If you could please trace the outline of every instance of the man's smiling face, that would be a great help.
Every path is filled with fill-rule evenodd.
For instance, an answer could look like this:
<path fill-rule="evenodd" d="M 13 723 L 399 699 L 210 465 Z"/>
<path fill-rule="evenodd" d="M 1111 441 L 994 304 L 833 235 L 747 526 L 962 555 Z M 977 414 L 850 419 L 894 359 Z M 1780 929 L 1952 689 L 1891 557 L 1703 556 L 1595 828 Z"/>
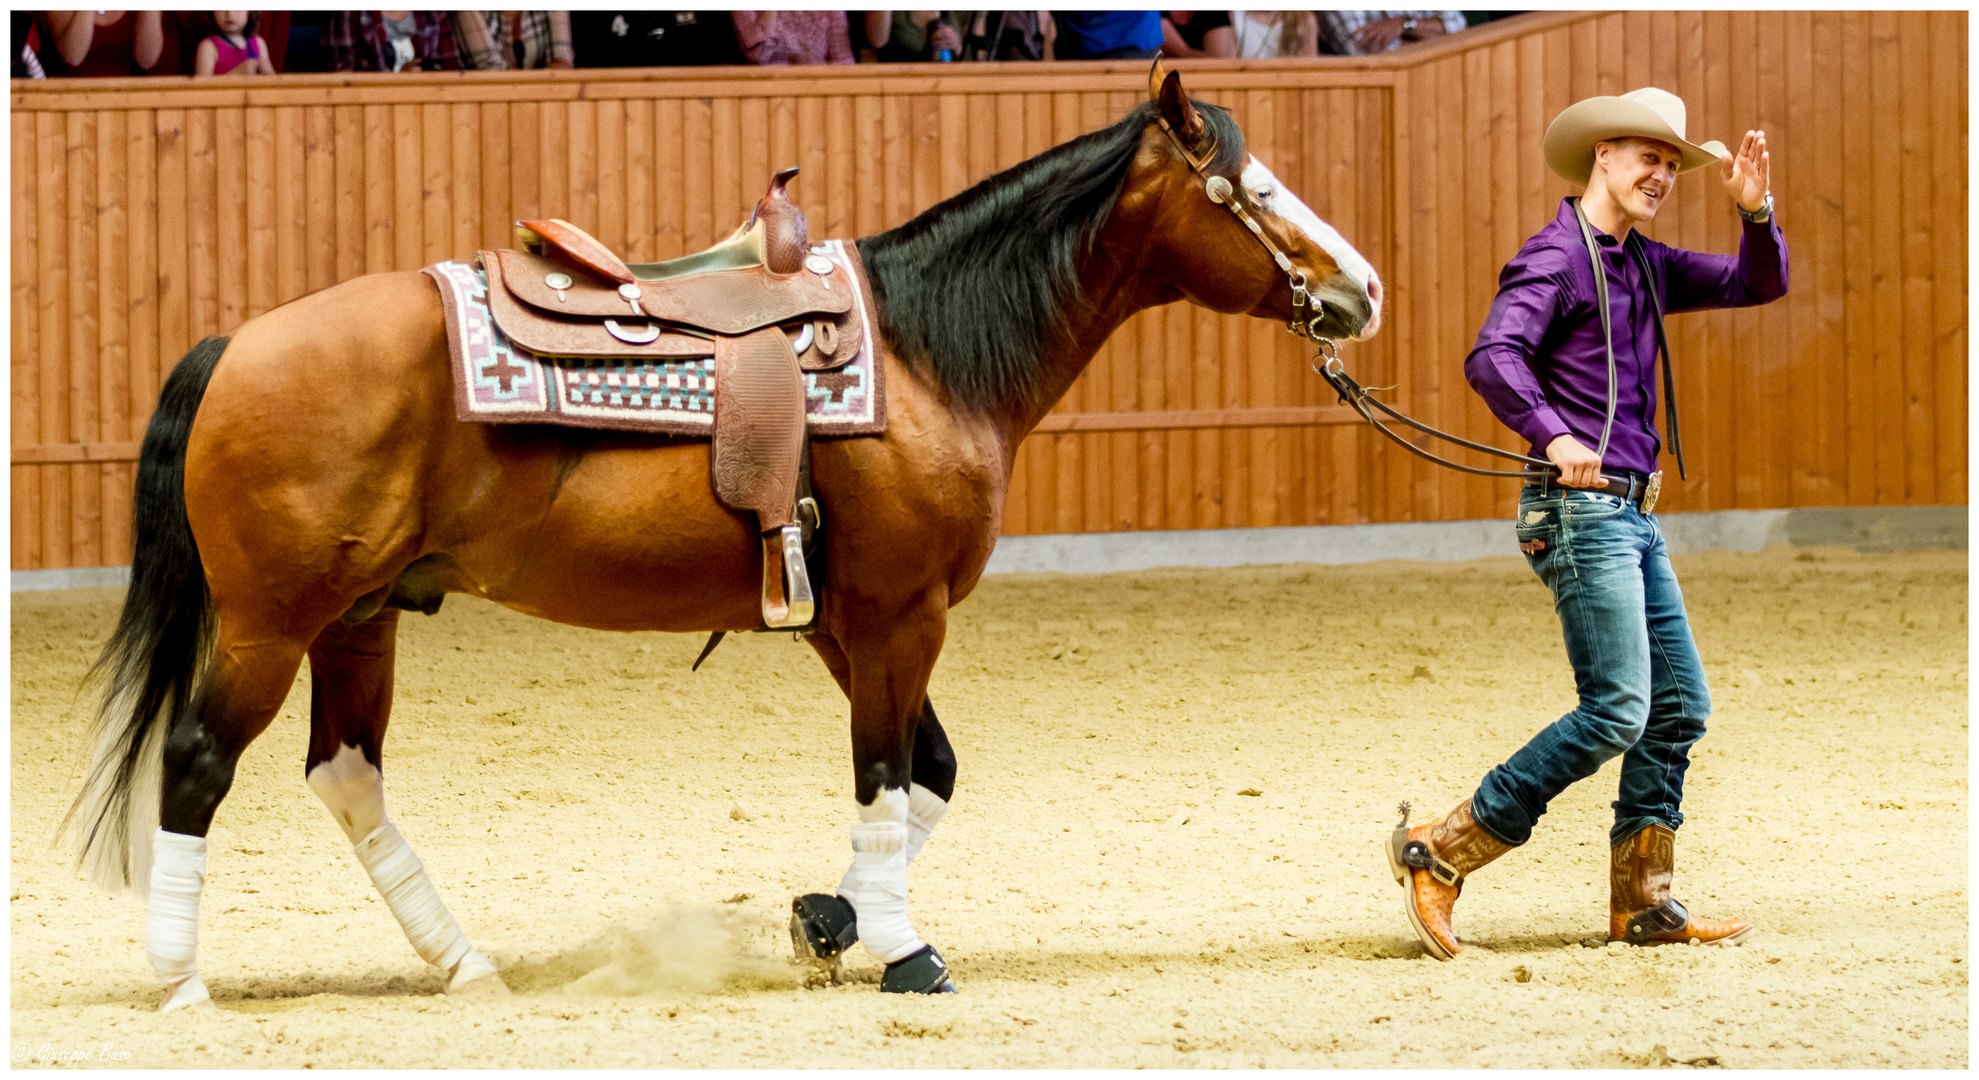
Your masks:
<path fill-rule="evenodd" d="M 1630 137 L 1597 143 L 1594 174 L 1590 182 L 1604 185 L 1614 205 L 1635 222 L 1651 221 L 1673 190 L 1682 157 L 1678 147 L 1648 138 Z"/>

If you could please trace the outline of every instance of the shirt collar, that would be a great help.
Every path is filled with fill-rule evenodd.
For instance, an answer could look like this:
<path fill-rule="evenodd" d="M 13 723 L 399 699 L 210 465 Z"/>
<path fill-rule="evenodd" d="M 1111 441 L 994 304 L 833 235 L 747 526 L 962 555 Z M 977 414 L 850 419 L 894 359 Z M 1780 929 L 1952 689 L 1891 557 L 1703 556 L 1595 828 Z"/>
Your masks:
<path fill-rule="evenodd" d="M 1626 251 L 1625 245 L 1618 239 L 1605 233 L 1589 221 L 1589 227 L 1603 253 L 1613 257 L 1622 257 Z M 1563 198 L 1556 220 L 1576 238 L 1579 233 L 1579 224 L 1571 198 Z"/>

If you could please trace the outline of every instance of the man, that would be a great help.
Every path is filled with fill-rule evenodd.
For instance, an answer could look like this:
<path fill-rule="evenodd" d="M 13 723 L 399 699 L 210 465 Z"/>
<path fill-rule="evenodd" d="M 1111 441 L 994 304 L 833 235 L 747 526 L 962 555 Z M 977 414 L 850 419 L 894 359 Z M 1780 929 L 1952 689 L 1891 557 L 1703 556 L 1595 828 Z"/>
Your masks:
<path fill-rule="evenodd" d="M 1545 135 L 1545 157 L 1556 174 L 1585 188 L 1505 266 L 1489 316 L 1466 363 L 1466 377 L 1496 415 L 1557 468 L 1558 476 L 1538 475 L 1522 491 L 1516 534 L 1533 570 L 1554 594 L 1580 703 L 1483 778 L 1472 797 L 1435 823 L 1396 829 L 1388 852 L 1409 919 L 1431 955 L 1447 960 L 1460 950 L 1450 917 L 1465 877 L 1525 841 L 1552 798 L 1617 755 L 1623 757 L 1611 844 L 1610 939 L 1645 945 L 1681 941 L 1733 944 L 1751 933 L 1748 922 L 1695 919 L 1669 892 L 1687 756 L 1710 712 L 1708 689 L 1660 529 L 1650 511 L 1659 486 L 1655 356 L 1664 348 L 1660 313 L 1762 304 L 1787 292 L 1786 251 L 1773 212 L 1765 134 L 1748 130 L 1736 156 L 1719 144 L 1686 142 L 1684 104 L 1671 93 L 1649 88 L 1580 102 L 1558 116 Z M 1738 257 L 1710 255 L 1670 248 L 1637 234 L 1671 196 L 1679 173 L 1712 166 L 1745 222 Z M 1663 386 L 1673 450 L 1681 457 L 1666 354 Z M 1606 313 L 1592 266 L 1598 259 L 1607 287 Z"/>

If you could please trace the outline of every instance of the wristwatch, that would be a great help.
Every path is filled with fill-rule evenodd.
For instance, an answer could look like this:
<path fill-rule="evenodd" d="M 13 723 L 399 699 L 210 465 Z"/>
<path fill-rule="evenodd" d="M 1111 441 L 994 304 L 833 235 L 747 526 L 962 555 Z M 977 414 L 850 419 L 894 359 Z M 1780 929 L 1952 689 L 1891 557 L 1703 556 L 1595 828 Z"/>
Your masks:
<path fill-rule="evenodd" d="M 1773 213 L 1774 206 L 1772 194 L 1768 191 L 1765 196 L 1761 207 L 1755 211 L 1747 211 L 1742 205 L 1735 202 L 1735 208 L 1744 222 L 1751 223 L 1758 223 L 1767 221 Z"/>
<path fill-rule="evenodd" d="M 1401 37 L 1406 40 L 1412 40 L 1415 34 L 1418 20 L 1413 17 L 1406 17 L 1402 20 L 1401 29 Z"/>

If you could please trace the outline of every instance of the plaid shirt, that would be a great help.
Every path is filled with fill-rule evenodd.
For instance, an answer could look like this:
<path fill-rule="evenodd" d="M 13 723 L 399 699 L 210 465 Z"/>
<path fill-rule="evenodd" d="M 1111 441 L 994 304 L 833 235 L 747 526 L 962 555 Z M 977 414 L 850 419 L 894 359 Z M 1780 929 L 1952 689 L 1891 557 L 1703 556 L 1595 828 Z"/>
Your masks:
<path fill-rule="evenodd" d="M 334 12 L 325 31 L 325 41 L 332 55 L 332 71 L 396 71 L 396 54 L 391 44 L 382 12 L 374 11 Z M 449 13 L 442 11 L 414 11 L 413 49 L 423 70 L 460 70 L 462 66 L 456 46 Z"/>
<path fill-rule="evenodd" d="M 1356 33 L 1365 25 L 1393 17 L 1424 19 L 1441 18 L 1446 32 L 1455 32 L 1466 28 L 1467 23 L 1462 11 L 1389 11 L 1325 10 L 1318 12 L 1321 53 L 1331 55 L 1361 55 Z M 1398 39 L 1388 47 L 1393 49 L 1403 43 Z"/>
<path fill-rule="evenodd" d="M 520 69 L 540 69 L 552 61 L 575 62 L 568 11 L 519 11 L 519 31 L 512 35 L 507 12 L 460 11 L 455 14 L 458 43 L 467 60 L 467 67 L 476 70 L 506 70 L 518 68 L 515 52 L 519 46 L 522 51 Z"/>

